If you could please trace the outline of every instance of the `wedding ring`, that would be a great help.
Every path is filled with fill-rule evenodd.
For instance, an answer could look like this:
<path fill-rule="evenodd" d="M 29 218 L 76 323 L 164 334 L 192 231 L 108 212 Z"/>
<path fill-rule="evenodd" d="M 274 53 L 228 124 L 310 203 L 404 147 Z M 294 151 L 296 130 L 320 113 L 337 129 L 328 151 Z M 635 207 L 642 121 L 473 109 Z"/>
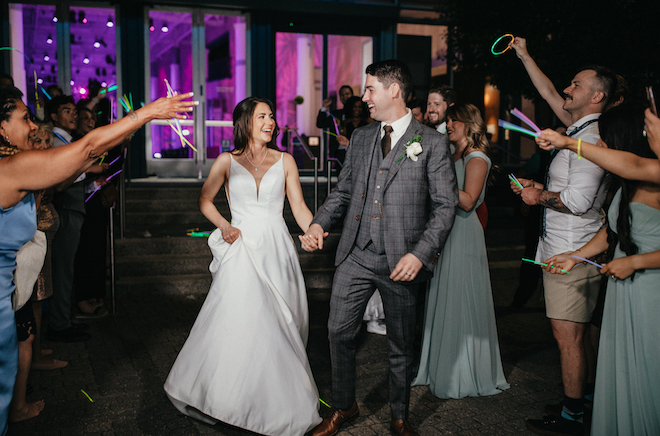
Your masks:
<path fill-rule="evenodd" d="M 406 274 L 407 276 L 411 276 L 411 274 L 407 273 Z"/>

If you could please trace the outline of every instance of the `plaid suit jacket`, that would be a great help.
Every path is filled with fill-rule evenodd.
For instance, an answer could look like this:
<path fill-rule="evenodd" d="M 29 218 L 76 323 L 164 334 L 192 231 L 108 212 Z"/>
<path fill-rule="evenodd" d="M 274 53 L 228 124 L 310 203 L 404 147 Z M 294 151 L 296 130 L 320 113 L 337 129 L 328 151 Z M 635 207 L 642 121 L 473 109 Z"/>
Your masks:
<path fill-rule="evenodd" d="M 426 269 L 432 271 L 453 224 L 458 198 L 458 192 L 455 172 L 446 136 L 420 123 L 413 118 L 406 132 L 392 149 L 391 153 L 402 154 L 405 145 L 418 133 L 423 137 L 422 146 L 423 150 L 416 163 L 407 157 L 393 159 L 384 188 L 382 206 L 382 222 L 388 266 L 393 270 L 400 259 L 407 253 L 412 253 L 421 261 Z M 363 215 L 373 147 L 380 147 L 380 121 L 369 125 L 356 129 L 351 138 L 344 165 L 337 184 L 315 216 L 312 222 L 320 225 L 326 231 L 343 218 L 344 226 L 336 254 L 335 265 L 339 265 L 349 254 L 354 244 Z"/>

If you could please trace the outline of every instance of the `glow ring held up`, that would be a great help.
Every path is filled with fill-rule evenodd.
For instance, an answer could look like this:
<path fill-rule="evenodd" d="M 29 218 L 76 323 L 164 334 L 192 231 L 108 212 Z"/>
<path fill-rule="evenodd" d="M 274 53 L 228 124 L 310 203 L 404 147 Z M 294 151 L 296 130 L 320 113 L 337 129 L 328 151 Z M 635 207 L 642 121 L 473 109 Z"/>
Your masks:
<path fill-rule="evenodd" d="M 504 50 L 497 52 L 496 53 L 495 48 L 499 42 L 503 39 L 508 37 L 511 38 L 510 44 L 511 43 L 513 42 L 515 38 L 513 34 L 508 33 L 501 36 L 492 44 L 491 49 L 491 53 L 494 55 L 500 55 L 504 53 L 508 50 L 510 49 L 510 45 L 507 44 L 506 48 Z"/>

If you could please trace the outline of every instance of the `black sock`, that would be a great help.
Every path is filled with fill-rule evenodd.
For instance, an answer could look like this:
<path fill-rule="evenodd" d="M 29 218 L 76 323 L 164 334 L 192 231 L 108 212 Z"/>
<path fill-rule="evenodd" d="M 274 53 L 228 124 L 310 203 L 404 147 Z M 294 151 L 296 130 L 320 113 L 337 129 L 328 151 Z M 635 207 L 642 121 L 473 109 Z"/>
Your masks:
<path fill-rule="evenodd" d="M 584 407 L 582 398 L 577 399 L 566 396 L 564 396 L 563 409 L 561 414 L 562 418 L 563 418 L 569 421 L 573 421 L 583 423 Z"/>

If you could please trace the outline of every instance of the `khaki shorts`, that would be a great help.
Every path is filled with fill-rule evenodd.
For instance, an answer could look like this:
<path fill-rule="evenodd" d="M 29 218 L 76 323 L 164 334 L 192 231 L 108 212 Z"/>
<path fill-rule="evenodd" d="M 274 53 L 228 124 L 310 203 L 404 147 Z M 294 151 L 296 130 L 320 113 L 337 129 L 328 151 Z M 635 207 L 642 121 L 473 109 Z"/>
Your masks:
<path fill-rule="evenodd" d="M 583 323 L 590 322 L 597 302 L 600 287 L 601 275 L 598 268 L 592 265 L 578 264 L 567 275 L 551 274 L 543 271 L 543 279 L 546 314 L 547 318 Z"/>

